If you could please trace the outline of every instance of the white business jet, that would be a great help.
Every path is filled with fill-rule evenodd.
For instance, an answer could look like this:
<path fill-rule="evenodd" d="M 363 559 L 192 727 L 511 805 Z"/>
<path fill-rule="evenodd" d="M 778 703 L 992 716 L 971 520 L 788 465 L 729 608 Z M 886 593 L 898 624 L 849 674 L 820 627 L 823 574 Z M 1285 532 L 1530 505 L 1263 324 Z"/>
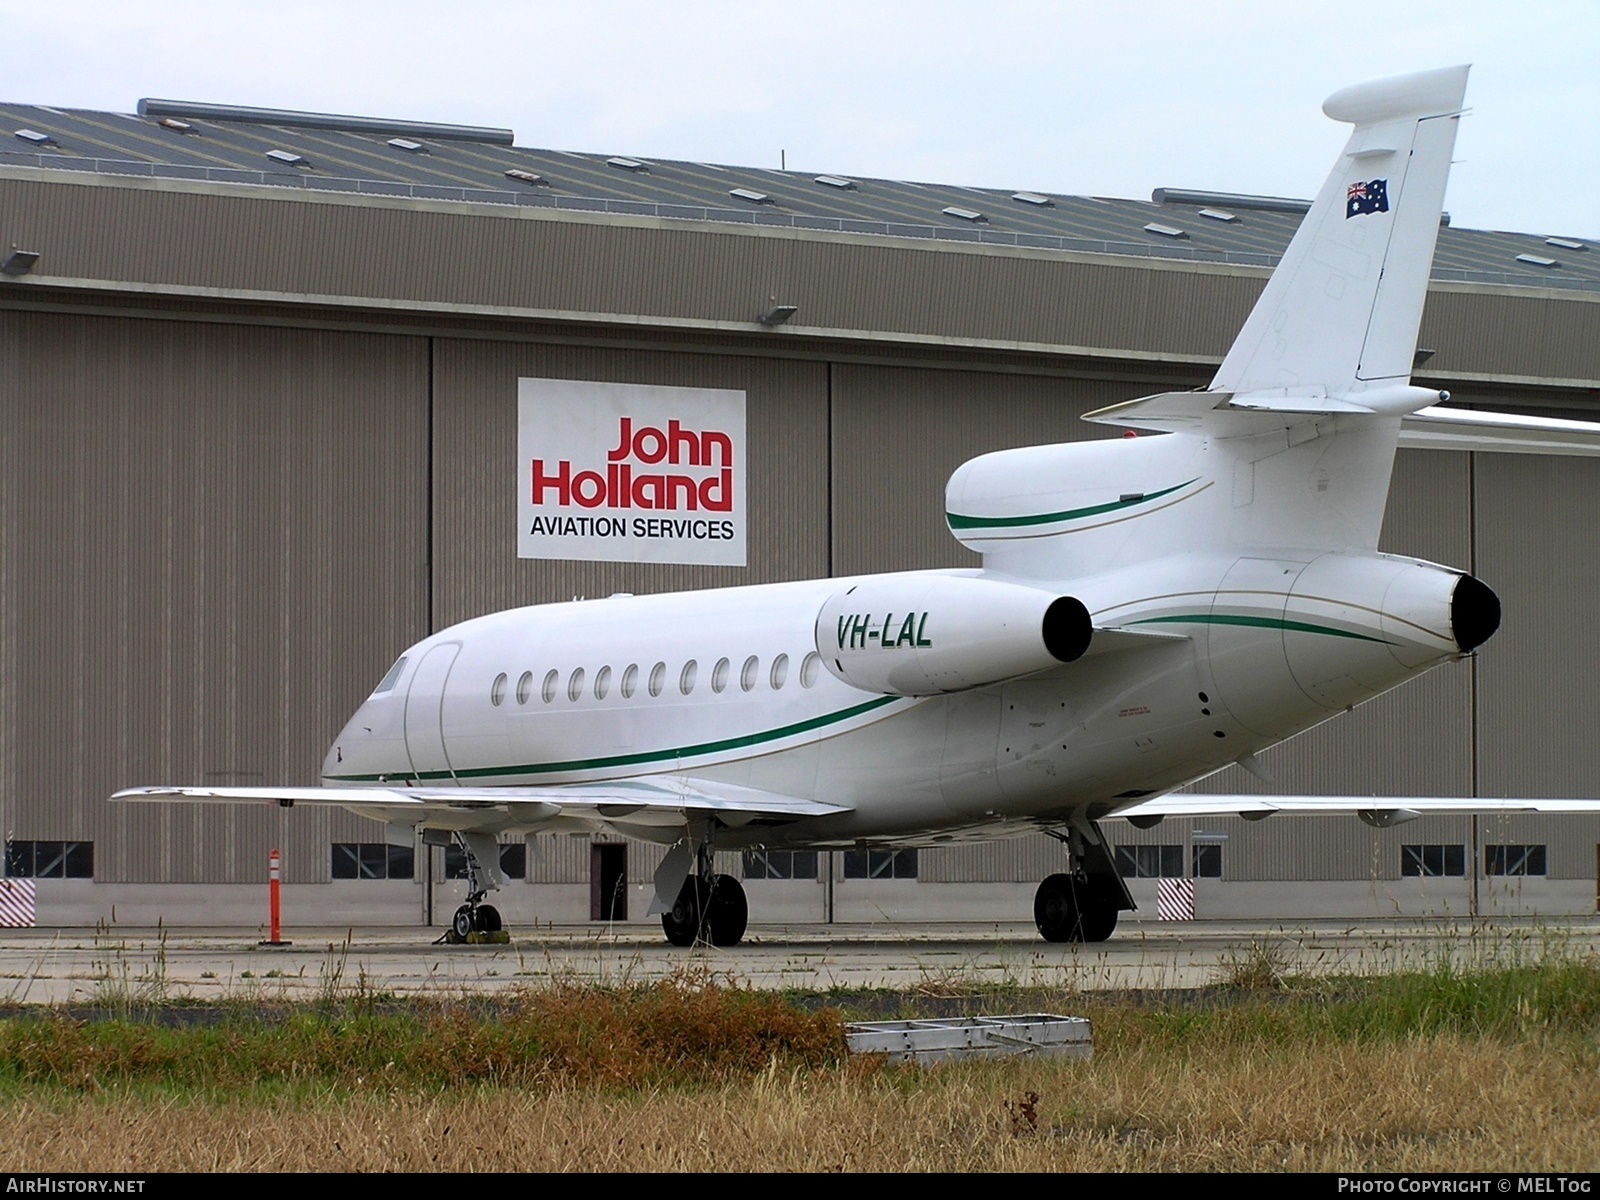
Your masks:
<path fill-rule="evenodd" d="M 1182 788 L 1478 647 L 1497 630 L 1501 606 L 1488 586 L 1460 570 L 1376 551 L 1396 446 L 1600 454 L 1600 425 L 1447 409 L 1445 394 L 1409 383 L 1467 72 L 1461 66 L 1352 86 L 1328 98 L 1323 111 L 1355 129 L 1209 389 L 1139 398 L 1086 416 L 1147 435 L 1000 451 L 966 462 L 947 484 L 947 524 L 960 543 L 982 554 L 982 568 L 899 573 L 529 607 L 481 617 L 438 632 L 405 651 L 328 750 L 321 788 L 137 788 L 118 800 L 332 803 L 387 823 L 393 840 L 460 844 L 468 866 L 468 896 L 453 920 L 456 937 L 500 928 L 486 894 L 504 883 L 496 847 L 500 835 L 601 830 L 667 845 L 652 904 L 671 943 L 737 944 L 746 930 L 747 902 L 738 880 L 714 872 L 713 849 L 904 847 L 1045 831 L 1065 843 L 1067 868 L 1040 883 L 1033 915 L 1046 940 L 1105 940 L 1131 902 L 1099 823 L 1114 814 L 1150 824 L 1169 814 L 1355 811 L 1380 827 L 1429 811 L 1594 811 L 1590 801 L 1172 795 Z"/>

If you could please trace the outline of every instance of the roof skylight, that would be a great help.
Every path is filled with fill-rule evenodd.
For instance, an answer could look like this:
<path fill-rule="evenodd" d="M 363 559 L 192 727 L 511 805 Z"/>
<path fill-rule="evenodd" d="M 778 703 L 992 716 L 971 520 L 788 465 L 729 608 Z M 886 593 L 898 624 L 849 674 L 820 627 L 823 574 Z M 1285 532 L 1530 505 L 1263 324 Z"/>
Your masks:
<path fill-rule="evenodd" d="M 1036 206 L 1054 206 L 1054 201 L 1047 196 L 1037 193 L 1026 191 L 1020 191 L 1013 194 L 1011 198 L 1016 201 Z"/>
<path fill-rule="evenodd" d="M 606 159 L 607 165 L 622 169 L 632 171 L 648 171 L 648 165 L 641 160 L 622 156 L 614 156 Z"/>
<path fill-rule="evenodd" d="M 410 153 L 425 153 L 429 150 L 424 144 L 413 140 L 400 137 L 396 137 L 387 140 L 386 145 Z"/>
<path fill-rule="evenodd" d="M 14 131 L 17 138 L 36 145 L 56 144 L 55 140 L 51 135 L 27 128 Z"/>
<path fill-rule="evenodd" d="M 772 196 L 752 189 L 739 187 L 730 190 L 729 195 L 735 198 L 754 203 L 772 203 Z"/>
<path fill-rule="evenodd" d="M 942 214 L 971 222 L 985 221 L 984 215 L 979 211 L 956 206 L 947 206 L 941 210 Z"/>
<path fill-rule="evenodd" d="M 505 177 L 531 185 L 549 185 L 549 181 L 537 174 L 529 171 L 514 168 L 504 171 Z"/>
<path fill-rule="evenodd" d="M 188 134 L 194 132 L 194 126 L 190 123 L 171 117 L 163 117 L 157 122 L 159 126 L 183 134 Z"/>
<path fill-rule="evenodd" d="M 1143 229 L 1147 232 L 1170 238 L 1183 238 L 1187 236 L 1184 229 L 1153 222 L 1145 225 Z"/>
<path fill-rule="evenodd" d="M 1523 253 L 1515 256 L 1516 261 L 1548 268 L 1552 268 L 1560 265 L 1559 261 L 1551 258 L 1530 254 Z"/>
<path fill-rule="evenodd" d="M 1544 239 L 1546 244 L 1564 249 L 1580 251 L 1587 249 L 1586 244 L 1578 240 L 1552 236 Z"/>
<path fill-rule="evenodd" d="M 841 176 L 829 174 L 822 174 L 814 178 L 815 183 L 833 188 L 847 190 L 855 190 L 858 186 L 855 181 Z"/>
<path fill-rule="evenodd" d="M 274 149 L 266 152 L 266 157 L 284 165 L 309 166 L 307 160 L 302 156 L 292 152 L 279 149 Z"/>
<path fill-rule="evenodd" d="M 1206 207 L 1198 210 L 1198 215 L 1210 219 L 1225 222 L 1236 222 L 1238 218 L 1235 213 L 1215 208 Z"/>

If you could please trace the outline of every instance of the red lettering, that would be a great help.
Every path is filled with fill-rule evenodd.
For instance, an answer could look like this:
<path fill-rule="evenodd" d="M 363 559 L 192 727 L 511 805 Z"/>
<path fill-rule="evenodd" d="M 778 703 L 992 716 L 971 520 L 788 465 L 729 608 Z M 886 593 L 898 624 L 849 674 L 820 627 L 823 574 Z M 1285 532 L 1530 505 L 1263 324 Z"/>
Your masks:
<path fill-rule="evenodd" d="M 724 468 L 716 476 L 704 478 L 699 484 L 699 499 L 700 507 L 712 511 L 732 512 L 732 470 Z"/>
<path fill-rule="evenodd" d="M 678 508 L 678 497 L 681 492 L 685 502 L 683 507 L 694 511 L 698 506 L 698 498 L 696 488 L 696 482 L 692 477 L 684 475 L 668 475 L 666 479 L 668 497 L 666 506 L 669 510 Z"/>
<path fill-rule="evenodd" d="M 636 506 L 645 509 L 659 509 L 665 507 L 665 477 L 660 475 L 641 475 L 634 478 L 633 487 L 633 501 Z"/>
<path fill-rule="evenodd" d="M 668 428 L 669 452 L 669 462 L 676 465 L 685 461 L 680 455 L 680 448 L 686 448 L 688 453 L 687 464 L 698 466 L 702 463 L 700 441 L 694 432 L 684 430 L 677 419 L 671 419 Z"/>
<path fill-rule="evenodd" d="M 578 474 L 572 479 L 571 494 L 579 505 L 586 508 L 595 508 L 603 504 L 607 498 L 607 484 L 605 478 L 595 471 L 585 471 Z"/>
<path fill-rule="evenodd" d="M 732 466 L 732 453 L 731 440 L 727 434 L 720 432 L 708 431 L 702 434 L 703 450 L 703 465 L 709 466 L 713 465 L 711 452 L 713 447 L 720 447 L 722 452 L 720 465 L 726 467 Z"/>
<path fill-rule="evenodd" d="M 557 504 L 564 506 L 570 504 L 570 461 L 562 460 L 558 465 L 559 469 L 555 476 L 544 475 L 544 462 L 535 458 L 532 463 L 532 501 L 535 506 L 543 504 L 543 494 L 546 489 L 555 488 L 557 495 Z"/>
<path fill-rule="evenodd" d="M 658 463 L 667 455 L 668 442 L 665 434 L 657 428 L 647 426 L 637 431 L 633 438 L 633 454 L 641 461 L 648 464 Z M 650 451 L 646 450 L 646 439 L 654 441 L 654 449 Z"/>
<path fill-rule="evenodd" d="M 620 461 L 628 456 L 632 439 L 631 418 L 625 416 L 620 419 L 619 440 L 618 446 L 607 453 L 607 462 Z"/>

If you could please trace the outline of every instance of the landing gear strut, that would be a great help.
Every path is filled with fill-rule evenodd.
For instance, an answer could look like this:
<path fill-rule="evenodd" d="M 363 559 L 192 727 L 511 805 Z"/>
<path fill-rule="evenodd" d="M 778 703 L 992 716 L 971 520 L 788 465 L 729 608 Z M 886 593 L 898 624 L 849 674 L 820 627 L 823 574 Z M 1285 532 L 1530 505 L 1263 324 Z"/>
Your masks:
<path fill-rule="evenodd" d="M 662 913 L 662 926 L 668 941 L 674 946 L 689 947 L 698 941 L 721 947 L 732 947 L 741 941 L 747 928 L 748 904 L 742 885 L 734 877 L 713 872 L 712 846 L 708 840 L 696 848 L 696 867 L 685 880 L 671 909 Z"/>
<path fill-rule="evenodd" d="M 1094 822 L 1086 821 L 1071 826 L 1065 833 L 1051 834 L 1067 844 L 1074 870 L 1050 875 L 1039 885 L 1034 902 L 1034 919 L 1041 936 L 1049 942 L 1105 942 L 1114 932 L 1120 911 L 1136 907 L 1111 858 L 1109 845 Z"/>
<path fill-rule="evenodd" d="M 475 943 L 506 943 L 510 937 L 504 930 L 501 916 L 496 907 L 481 902 L 491 889 L 497 885 L 480 856 L 492 847 L 495 854 L 499 852 L 492 835 L 456 834 L 463 851 L 467 868 L 468 894 L 464 903 L 457 909 L 441 941 L 448 944 Z"/>

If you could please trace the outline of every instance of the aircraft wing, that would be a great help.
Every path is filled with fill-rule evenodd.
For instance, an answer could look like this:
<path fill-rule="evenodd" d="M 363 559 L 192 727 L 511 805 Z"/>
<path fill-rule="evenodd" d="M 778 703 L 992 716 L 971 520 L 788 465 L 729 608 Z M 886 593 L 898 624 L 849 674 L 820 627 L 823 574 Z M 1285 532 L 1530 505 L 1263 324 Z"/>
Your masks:
<path fill-rule="evenodd" d="M 1403 417 L 1399 442 L 1400 448 L 1435 449 L 1586 456 L 1600 455 L 1600 423 L 1564 419 L 1430 406 Z"/>
<path fill-rule="evenodd" d="M 1355 814 L 1368 824 L 1381 828 L 1404 823 L 1426 814 L 1590 814 L 1600 812 L 1600 799 L 1542 798 L 1318 796 L 1275 796 L 1219 794 L 1175 794 L 1141 802 L 1111 814 L 1141 824 L 1165 817 L 1238 816 L 1255 821 L 1280 812 L 1296 815 L 1330 814 Z"/>
<path fill-rule="evenodd" d="M 688 816 L 715 817 L 729 825 L 774 824 L 847 812 L 845 807 L 720 782 L 681 776 L 655 776 L 599 782 L 516 787 L 418 787 L 381 785 L 369 787 L 143 787 L 116 792 L 112 800 L 158 802 L 276 803 L 287 808 L 300 803 L 336 805 L 384 821 L 454 830 L 532 831 L 597 822 L 623 821 L 632 825 L 680 826 Z"/>

